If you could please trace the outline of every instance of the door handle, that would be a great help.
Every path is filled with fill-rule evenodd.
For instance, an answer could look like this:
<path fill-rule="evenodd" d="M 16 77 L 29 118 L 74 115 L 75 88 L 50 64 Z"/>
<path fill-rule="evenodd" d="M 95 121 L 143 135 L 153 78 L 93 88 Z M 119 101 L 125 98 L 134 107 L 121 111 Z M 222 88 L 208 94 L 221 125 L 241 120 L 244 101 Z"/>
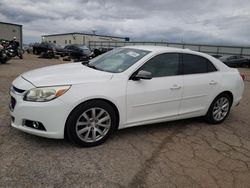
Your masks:
<path fill-rule="evenodd" d="M 173 85 L 173 86 L 169 88 L 172 90 L 176 90 L 181 88 L 181 86 L 177 85 Z"/>
<path fill-rule="evenodd" d="M 217 82 L 213 80 L 208 83 L 211 85 L 215 85 L 219 82 Z"/>

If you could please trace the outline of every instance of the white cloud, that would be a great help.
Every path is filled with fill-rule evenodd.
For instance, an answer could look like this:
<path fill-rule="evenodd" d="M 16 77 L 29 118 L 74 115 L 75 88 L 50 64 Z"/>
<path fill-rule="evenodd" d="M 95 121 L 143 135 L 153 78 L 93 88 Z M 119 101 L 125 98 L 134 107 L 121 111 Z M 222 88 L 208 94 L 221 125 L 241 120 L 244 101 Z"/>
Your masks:
<path fill-rule="evenodd" d="M 178 0 L 128 0 L 124 1 L 112 0 L 80 0 L 70 1 L 62 0 L 58 1 L 48 0 L 44 1 L 26 0 L 1 0 L 0 5 L 0 20 L 5 21 L 23 24 L 24 34 L 25 41 L 40 40 L 40 36 L 44 34 L 62 33 L 69 32 L 89 32 L 93 29 L 97 30 L 97 33 L 123 36 L 127 36 L 134 40 L 167 41 L 179 41 L 182 37 L 186 42 L 201 43 L 227 43 L 250 44 L 250 36 L 248 32 L 250 28 L 250 0 L 211 0 L 207 1 L 193 0 L 186 1 Z"/>

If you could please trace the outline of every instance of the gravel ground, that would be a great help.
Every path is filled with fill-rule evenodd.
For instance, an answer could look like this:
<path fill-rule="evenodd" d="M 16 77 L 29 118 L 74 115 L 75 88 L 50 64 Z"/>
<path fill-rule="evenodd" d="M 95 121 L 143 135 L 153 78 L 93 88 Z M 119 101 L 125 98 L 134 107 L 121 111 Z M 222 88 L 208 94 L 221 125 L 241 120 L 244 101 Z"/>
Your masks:
<path fill-rule="evenodd" d="M 200 118 L 136 127 L 118 131 L 115 136 L 102 145 L 94 148 L 79 148 L 72 145 L 67 141 L 41 138 L 21 132 L 10 127 L 10 118 L 8 110 L 9 97 L 8 93 L 12 80 L 21 73 L 29 70 L 54 64 L 65 63 L 60 60 L 52 60 L 40 59 L 32 55 L 25 55 L 24 60 L 14 59 L 4 65 L 0 65 L 0 187 L 110 187 L 213 187 L 223 187 L 227 188 L 234 187 L 250 187 L 250 104 L 250 69 L 241 69 L 247 75 L 243 100 L 239 106 L 232 110 L 227 120 L 219 125 L 208 125 Z"/>

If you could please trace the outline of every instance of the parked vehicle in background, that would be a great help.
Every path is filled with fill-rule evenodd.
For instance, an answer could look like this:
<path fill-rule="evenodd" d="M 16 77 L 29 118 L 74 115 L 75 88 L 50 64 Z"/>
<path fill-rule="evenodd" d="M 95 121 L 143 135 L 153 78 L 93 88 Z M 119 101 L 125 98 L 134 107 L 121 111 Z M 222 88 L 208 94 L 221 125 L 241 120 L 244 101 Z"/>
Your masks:
<path fill-rule="evenodd" d="M 23 59 L 23 52 L 21 48 L 20 47 L 12 46 L 14 45 L 9 45 L 6 49 L 10 55 L 12 57 L 16 57 L 16 56 L 20 58 L 21 59 Z"/>
<path fill-rule="evenodd" d="M 93 52 L 95 57 L 107 52 L 113 49 L 114 48 L 97 48 L 99 49 L 94 49 Z"/>
<path fill-rule="evenodd" d="M 44 53 L 48 53 L 49 51 L 53 52 L 56 48 L 56 44 L 52 43 L 47 43 L 43 42 L 45 43 L 37 43 L 33 44 L 33 54 L 38 55 L 39 55 L 43 52 Z"/>
<path fill-rule="evenodd" d="M 8 52 L 4 47 L 4 46 L 0 44 L 0 64 L 5 64 L 10 58 L 11 60 L 11 58 Z"/>
<path fill-rule="evenodd" d="M 222 57 L 222 55 L 214 54 L 216 55 L 211 55 L 216 58 L 217 58 L 217 59 Z"/>
<path fill-rule="evenodd" d="M 61 54 L 62 58 L 64 56 L 69 56 L 73 59 L 81 61 L 79 60 L 85 60 L 90 59 L 93 55 L 93 54 L 89 48 L 87 46 L 78 44 L 71 44 L 73 45 L 68 45 L 63 48 L 65 49 L 61 49 L 57 50 L 57 53 Z"/>
<path fill-rule="evenodd" d="M 65 56 L 64 51 L 65 46 L 60 45 L 56 45 L 55 47 L 55 51 L 54 51 L 56 55 L 58 55 L 62 57 L 64 57 Z"/>
<path fill-rule="evenodd" d="M 245 57 L 238 55 L 232 55 L 228 56 L 224 56 L 218 59 L 221 61 L 227 65 L 227 66 L 232 67 L 242 67 L 249 66 L 249 59 Z"/>
<path fill-rule="evenodd" d="M 9 46 L 9 41 L 3 40 L 1 40 L 0 43 L 5 49 Z"/>
<path fill-rule="evenodd" d="M 11 57 L 9 59 L 13 57 L 17 57 L 16 56 L 20 58 L 21 60 L 23 57 L 23 51 L 20 47 L 20 46 L 19 42 L 14 39 L 14 40 L 9 41 L 3 40 L 0 41 L 1 46 L 5 49 L 7 56 Z"/>
<path fill-rule="evenodd" d="M 58 50 L 63 49 L 63 46 L 58 45 L 54 43 L 43 43 L 39 44 L 34 44 L 33 47 L 33 53 L 37 55 L 40 55 L 41 58 L 49 58 L 47 59 L 55 58 L 57 54 Z"/>
<path fill-rule="evenodd" d="M 232 69 L 210 55 L 189 50 L 157 46 L 129 46 L 121 48 L 117 48 L 98 57 L 90 60 L 88 64 L 79 63 L 71 64 L 64 64 L 46 67 L 25 73 L 14 80 L 10 92 L 11 97 L 10 110 L 12 127 L 31 134 L 51 138 L 62 138 L 66 136 L 73 142 L 81 146 L 95 146 L 104 142 L 115 130 L 135 126 L 194 117 L 204 116 L 209 123 L 216 124 L 223 122 L 229 114 L 231 108 L 237 106 L 241 100 L 244 88 L 243 77 L 236 69 Z"/>
<path fill-rule="evenodd" d="M 33 53 L 33 47 L 31 46 L 33 45 L 23 44 L 23 51 L 28 53 L 29 55 L 32 51 Z"/>
<path fill-rule="evenodd" d="M 6 51 L 7 49 L 11 57 L 16 57 L 16 56 L 20 58 L 21 59 L 23 59 L 23 51 L 20 46 L 20 42 L 16 40 L 16 37 L 12 37 L 14 38 L 8 42 L 8 46 L 6 47 Z"/>

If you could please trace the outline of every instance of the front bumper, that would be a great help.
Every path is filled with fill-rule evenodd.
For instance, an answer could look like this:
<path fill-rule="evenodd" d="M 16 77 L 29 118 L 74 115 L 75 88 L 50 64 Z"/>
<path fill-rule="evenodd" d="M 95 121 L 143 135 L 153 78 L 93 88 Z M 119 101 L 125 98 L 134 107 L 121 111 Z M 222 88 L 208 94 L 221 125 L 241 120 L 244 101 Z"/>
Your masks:
<path fill-rule="evenodd" d="M 58 98 L 51 101 L 45 102 L 29 102 L 23 100 L 23 95 L 17 94 L 11 91 L 10 90 L 10 95 L 14 98 L 16 102 L 13 109 L 10 107 L 11 122 L 11 126 L 22 131 L 39 136 L 50 138 L 60 139 L 64 138 L 64 131 L 65 123 L 69 113 L 69 109 L 67 105 L 62 101 Z M 23 125 L 25 120 L 37 121 L 42 123 L 46 130 L 40 130 Z"/>

